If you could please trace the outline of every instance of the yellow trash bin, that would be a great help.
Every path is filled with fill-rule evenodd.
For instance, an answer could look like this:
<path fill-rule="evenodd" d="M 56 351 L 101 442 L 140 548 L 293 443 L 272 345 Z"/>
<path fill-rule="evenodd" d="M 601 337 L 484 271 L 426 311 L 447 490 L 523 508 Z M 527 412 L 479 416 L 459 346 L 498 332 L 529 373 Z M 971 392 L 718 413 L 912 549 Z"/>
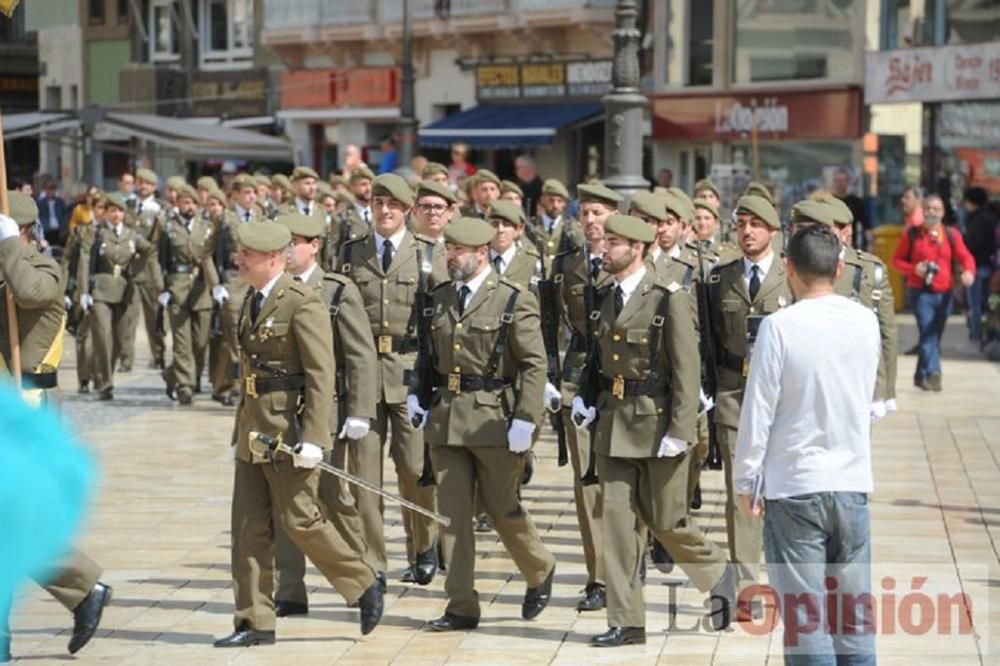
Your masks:
<path fill-rule="evenodd" d="M 905 286 L 905 277 L 892 267 L 892 259 L 899 243 L 903 232 L 903 225 L 880 225 L 874 230 L 875 242 L 875 254 L 881 259 L 888 269 L 890 282 L 894 295 L 894 302 L 896 313 L 901 311 L 906 307 Z"/>

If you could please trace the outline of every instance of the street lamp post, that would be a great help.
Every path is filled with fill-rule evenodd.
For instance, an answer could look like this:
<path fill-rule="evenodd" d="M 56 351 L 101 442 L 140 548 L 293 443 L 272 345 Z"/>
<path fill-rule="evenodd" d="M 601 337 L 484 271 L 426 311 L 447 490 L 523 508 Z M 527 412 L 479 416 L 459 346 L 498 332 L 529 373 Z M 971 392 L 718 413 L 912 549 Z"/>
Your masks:
<path fill-rule="evenodd" d="M 638 9 L 637 0 L 618 0 L 615 11 L 614 52 L 612 71 L 612 92 L 602 98 L 605 105 L 605 177 L 603 182 L 609 187 L 627 195 L 635 191 L 648 189 L 648 182 L 642 177 L 643 131 L 643 115 L 648 102 L 639 89 L 640 78 L 639 61 L 640 32 L 637 27 Z"/>
<path fill-rule="evenodd" d="M 398 125 L 398 170 L 409 174 L 411 160 L 415 155 L 417 128 L 417 121 L 415 115 L 413 55 L 411 16 L 411 5 L 409 0 L 402 0 L 403 4 L 402 19 L 403 23 L 401 65 L 401 90 L 400 117 Z"/>

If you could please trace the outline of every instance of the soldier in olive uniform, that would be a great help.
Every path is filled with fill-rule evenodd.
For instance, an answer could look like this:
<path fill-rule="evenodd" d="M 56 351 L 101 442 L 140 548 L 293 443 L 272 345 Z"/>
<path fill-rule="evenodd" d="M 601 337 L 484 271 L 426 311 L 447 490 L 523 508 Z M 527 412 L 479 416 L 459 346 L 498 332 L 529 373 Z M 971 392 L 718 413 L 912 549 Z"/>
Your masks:
<path fill-rule="evenodd" d="M 214 240 L 213 261 L 220 282 L 212 288 L 211 295 L 213 302 L 210 327 L 209 375 L 213 386 L 212 399 L 226 406 L 235 406 L 238 396 L 236 381 L 238 354 L 236 347 L 235 325 L 246 287 L 240 279 L 234 262 L 237 246 L 237 229 L 243 223 L 236 212 L 228 208 L 227 196 L 220 189 L 212 189 L 206 196 L 205 217 L 212 230 Z M 253 221 L 263 221 L 267 219 L 258 209 L 258 214 L 248 216 Z M 234 181 L 234 187 L 243 178 L 246 174 L 239 174 Z"/>
<path fill-rule="evenodd" d="M 443 185 L 435 181 L 420 181 L 417 190 L 413 216 L 415 221 L 414 232 L 432 240 L 438 245 L 443 245 L 444 241 L 443 231 L 452 219 L 456 210 L 457 199 L 447 185 Z"/>
<path fill-rule="evenodd" d="M 428 162 L 422 173 L 422 179 L 433 181 L 448 188 L 449 184 L 449 175 L 448 168 L 444 165 L 438 162 Z"/>
<path fill-rule="evenodd" d="M 292 240 L 287 253 L 287 271 L 293 278 L 316 291 L 328 308 L 333 334 L 333 348 L 337 367 L 330 426 L 334 444 L 329 462 L 345 470 L 347 458 L 360 459 L 356 452 L 359 447 L 379 448 L 378 439 L 370 431 L 370 424 L 375 415 L 377 355 L 359 289 L 347 277 L 334 273 L 325 273 L 317 262 L 321 242 L 325 229 L 315 217 L 291 214 L 281 216 L 275 221 L 288 227 Z M 330 474 L 320 478 L 319 497 L 326 516 L 350 546 L 367 557 L 371 552 L 364 537 L 365 533 L 354 495 L 370 492 L 354 486 L 347 488 L 345 483 Z M 276 614 L 281 617 L 308 613 L 308 600 L 304 582 L 305 558 L 282 530 L 276 533 L 276 567 L 277 571 Z M 374 510 L 372 520 L 377 521 L 377 538 L 383 542 L 381 515 Z M 377 562 L 365 560 L 376 570 Z M 384 573 L 379 571 L 380 580 L 384 581 Z M 384 551 L 384 542 L 378 547 Z"/>
<path fill-rule="evenodd" d="M 271 198 L 273 211 L 273 215 L 276 216 L 283 205 L 287 204 L 294 199 L 296 195 L 292 188 L 292 184 L 288 176 L 281 174 L 275 174 L 271 179 Z"/>
<path fill-rule="evenodd" d="M 119 352 L 118 346 L 123 338 L 127 311 L 134 286 L 132 268 L 136 257 L 149 256 L 151 262 L 156 262 L 156 247 L 132 228 L 125 226 L 123 222 L 127 206 L 123 198 L 116 193 L 106 197 L 106 220 L 102 222 L 79 265 L 78 280 L 81 289 L 80 304 L 89 313 L 93 323 L 94 349 L 94 377 L 99 399 L 110 401 L 113 397 L 114 361 Z M 163 288 L 161 272 L 156 270 L 154 285 L 160 292 Z"/>
<path fill-rule="evenodd" d="M 48 395 L 57 385 L 57 369 L 61 359 L 65 317 L 60 269 L 54 260 L 38 252 L 32 239 L 32 228 L 38 217 L 37 205 L 30 197 L 18 192 L 8 191 L 10 217 L 0 215 L 0 303 L 6 303 L 8 290 L 13 294 L 17 315 L 22 386 L 21 394 L 25 401 L 35 406 L 49 402 Z M 63 559 L 46 581 L 39 581 L 51 595 L 74 615 L 74 624 L 68 647 L 70 653 L 75 654 L 92 638 L 98 627 L 104 608 L 111 600 L 112 589 L 100 581 L 101 568 L 83 553 L 70 548 Z M 13 367 L 8 308 L 0 306 L 0 370 L 9 373 Z M 8 618 L 0 616 L 0 661 L 9 660 Z"/>
<path fill-rule="evenodd" d="M 692 201 L 695 211 L 689 237 L 688 245 L 693 249 L 697 249 L 696 244 L 701 243 L 701 252 L 714 263 L 727 263 L 741 257 L 742 253 L 738 246 L 721 239 L 719 210 L 717 206 L 708 199 L 696 198 Z"/>
<path fill-rule="evenodd" d="M 459 212 L 463 216 L 485 218 L 491 203 L 499 198 L 501 182 L 498 176 L 490 170 L 480 168 L 473 177 L 475 181 L 471 193 L 471 202 Z"/>
<path fill-rule="evenodd" d="M 508 201 L 514 204 L 523 210 L 524 206 L 524 194 L 522 189 L 515 183 L 509 180 L 502 180 L 501 183 L 499 200 Z"/>
<path fill-rule="evenodd" d="M 336 368 L 328 309 L 315 290 L 285 274 L 285 255 L 291 236 L 286 225 L 251 221 L 239 227 L 238 263 L 241 275 L 254 290 L 245 301 L 238 324 L 241 360 L 245 385 L 236 416 L 232 442 L 236 450 L 232 519 L 232 569 L 236 607 L 233 633 L 215 642 L 215 647 L 242 647 L 275 642 L 275 611 L 273 599 L 274 528 L 281 528 L 350 604 L 359 604 L 362 635 L 372 632 L 382 615 L 384 590 L 374 571 L 320 511 L 318 465 L 330 443 L 330 415 Z M 251 448 L 253 432 L 280 439 L 297 450 L 293 457 L 279 452 L 261 458 Z"/>
<path fill-rule="evenodd" d="M 90 392 L 90 384 L 94 377 L 94 346 L 92 328 L 92 317 L 80 304 L 80 297 L 83 292 L 78 276 L 81 263 L 88 261 L 90 249 L 97 229 L 103 221 L 107 208 L 107 194 L 101 193 L 94 204 L 94 214 L 90 223 L 77 226 L 71 231 L 63 252 L 62 263 L 63 282 L 65 286 L 64 303 L 68 314 L 67 330 L 74 333 L 76 353 L 76 367 L 78 382 L 78 393 L 85 394 Z M 71 330 L 70 322 L 75 320 L 75 331 Z M 123 333 L 118 341 L 125 338 Z"/>
<path fill-rule="evenodd" d="M 762 543 L 762 529 L 760 517 L 747 516 L 738 510 L 732 486 L 733 465 L 740 408 L 757 328 L 764 317 L 791 303 L 792 297 L 786 278 L 782 258 L 773 250 L 773 239 L 781 227 L 776 210 L 765 198 L 751 195 L 739 198 L 736 208 L 737 232 L 743 257 L 716 266 L 710 277 L 709 291 L 713 340 L 716 352 L 717 388 L 714 425 L 723 463 L 727 493 L 726 510 L 727 536 L 731 559 L 738 568 L 741 589 L 754 584 L 758 574 Z M 751 612 L 751 608 L 740 608 L 741 619 Z"/>
<path fill-rule="evenodd" d="M 375 428 L 381 447 L 371 447 L 373 456 L 362 461 L 359 474 L 370 481 L 381 483 L 383 458 L 382 449 L 389 440 L 389 453 L 395 465 L 401 496 L 430 509 L 435 505 L 435 489 L 417 484 L 423 470 L 423 437 L 407 419 L 405 373 L 413 369 L 417 350 L 417 323 L 416 298 L 418 290 L 429 290 L 447 278 L 444 253 L 429 240 L 412 234 L 404 223 L 414 202 L 413 192 L 403 179 L 393 174 L 383 174 L 374 180 L 372 233 L 344 245 L 338 265 L 340 271 L 354 281 L 361 291 L 379 357 Z M 403 580 L 427 584 L 437 571 L 436 541 L 438 528 L 432 520 L 403 508 L 402 513 L 406 536 L 406 550 L 410 567 L 403 573 Z M 386 570 L 385 551 L 374 554 L 381 570 Z M 371 516 L 371 508 L 362 506 L 362 516 Z M 368 546 L 377 548 L 377 539 L 371 538 Z M 361 503 L 378 501 L 362 497 Z"/>
<path fill-rule="evenodd" d="M 443 512 L 452 519 L 444 545 L 448 568 L 445 591 L 449 601 L 444 615 L 428 624 L 433 631 L 447 631 L 477 628 L 481 609 L 474 585 L 475 541 L 472 525 L 474 497 L 480 496 L 506 548 L 528 584 L 521 611 L 524 619 L 536 618 L 549 603 L 556 559 L 544 546 L 518 495 L 523 453 L 529 450 L 543 410 L 542 401 L 546 369 L 537 302 L 531 293 L 495 274 L 488 261 L 488 244 L 496 232 L 485 220 L 462 217 L 445 229 L 450 282 L 441 285 L 433 291 L 431 357 L 419 359 L 437 372 L 436 395 L 432 404 L 421 405 L 417 395 L 408 396 L 408 416 L 426 427 Z"/>
<path fill-rule="evenodd" d="M 687 451 L 694 441 L 699 398 L 700 374 L 697 333 L 692 312 L 691 295 L 676 284 L 663 284 L 645 264 L 644 255 L 656 236 L 652 228 L 637 217 L 614 215 L 605 223 L 604 268 L 615 277 L 601 306 L 594 349 L 581 395 L 573 399 L 573 414 L 583 426 L 598 417 L 596 436 L 597 470 L 603 492 L 603 552 L 607 583 L 608 631 L 592 639 L 591 645 L 606 647 L 645 642 L 645 607 L 639 573 L 639 560 L 644 547 L 638 521 L 646 525 L 701 590 L 711 592 L 711 625 L 718 631 L 730 624 L 730 610 L 735 598 L 735 576 L 723 553 L 687 518 Z"/>
<path fill-rule="evenodd" d="M 151 365 L 155 368 L 165 369 L 164 358 L 165 346 L 164 337 L 157 326 L 158 296 L 159 292 L 156 287 L 158 268 L 148 257 L 140 257 L 133 265 L 136 295 L 129 307 L 127 337 L 121 344 L 123 363 L 131 364 L 134 357 L 135 331 L 140 319 L 144 322 L 152 356 Z M 137 194 L 134 207 L 126 213 L 126 224 L 134 229 L 147 241 L 158 244 L 160 229 L 166 214 L 163 204 L 155 198 L 157 175 L 149 169 L 140 169 L 136 172 Z"/>
<path fill-rule="evenodd" d="M 523 210 L 513 202 L 498 200 L 492 204 L 486 218 L 497 232 L 490 244 L 489 259 L 495 271 L 506 279 L 537 294 L 538 283 L 544 273 L 543 260 L 532 243 L 523 241 L 526 223 Z"/>
<path fill-rule="evenodd" d="M 542 211 L 540 216 L 529 221 L 529 235 L 535 238 L 538 246 L 548 260 L 552 261 L 555 256 L 572 252 L 582 247 L 584 243 L 584 234 L 580 222 L 569 216 L 565 211 L 570 197 L 565 185 L 557 179 L 548 179 L 543 182 L 541 200 L 530 204 L 537 207 Z"/>
<path fill-rule="evenodd" d="M 372 187 L 375 176 L 367 166 L 358 166 L 350 173 L 349 187 L 354 200 L 353 206 L 346 211 L 352 229 L 370 230 L 373 217 L 372 204 Z"/>
<path fill-rule="evenodd" d="M 178 189 L 177 203 L 179 211 L 166 217 L 159 239 L 159 259 L 164 277 L 165 289 L 158 297 L 159 302 L 169 313 L 173 344 L 173 357 L 171 366 L 164 373 L 168 395 L 183 405 L 191 405 L 193 392 L 200 388 L 201 374 L 208 343 L 213 288 L 220 283 L 213 261 L 215 242 L 212 226 L 199 215 L 197 209 L 197 194 L 188 184 Z"/>
<path fill-rule="evenodd" d="M 717 212 L 720 221 L 719 240 L 735 244 L 736 238 L 736 233 L 729 221 L 723 219 L 724 215 L 722 208 L 721 194 L 717 186 L 707 177 L 696 182 L 693 189 L 693 199 L 703 199 L 713 206 Z"/>

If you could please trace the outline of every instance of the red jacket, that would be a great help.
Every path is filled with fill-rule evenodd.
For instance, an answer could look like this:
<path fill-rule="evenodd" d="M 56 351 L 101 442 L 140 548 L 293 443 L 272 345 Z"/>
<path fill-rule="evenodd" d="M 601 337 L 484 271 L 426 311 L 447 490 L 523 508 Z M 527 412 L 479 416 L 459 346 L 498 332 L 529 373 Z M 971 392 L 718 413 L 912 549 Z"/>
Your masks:
<path fill-rule="evenodd" d="M 930 227 L 923 225 L 903 233 L 893 258 L 892 266 L 907 277 L 907 284 L 910 288 L 919 289 L 924 286 L 924 278 L 917 275 L 914 268 L 921 260 L 938 263 L 939 269 L 930 286 L 930 292 L 943 293 L 951 290 L 953 286 L 952 264 L 954 255 L 964 271 L 975 273 L 975 260 L 965 245 L 960 233 L 955 228 L 947 228 L 942 223 Z"/>

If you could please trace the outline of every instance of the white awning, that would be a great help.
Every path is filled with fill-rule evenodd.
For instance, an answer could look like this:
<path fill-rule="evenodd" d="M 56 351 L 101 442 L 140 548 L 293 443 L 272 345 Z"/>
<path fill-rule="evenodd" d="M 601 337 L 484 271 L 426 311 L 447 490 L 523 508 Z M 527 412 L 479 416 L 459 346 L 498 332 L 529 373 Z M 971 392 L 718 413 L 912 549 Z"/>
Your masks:
<path fill-rule="evenodd" d="M 246 130 L 195 121 L 191 119 L 175 118 L 146 114 L 107 113 L 101 122 L 103 126 L 115 132 L 144 139 L 176 150 L 186 156 L 219 159 L 225 158 L 292 161 L 294 154 L 293 144 L 284 139 Z"/>
<path fill-rule="evenodd" d="M 71 114 L 60 112 L 26 112 L 28 113 L 6 114 L 0 116 L 2 120 L 4 139 L 9 140 L 35 135 L 46 132 L 54 132 L 71 128 L 76 128 L 80 126 L 80 120 Z"/>

